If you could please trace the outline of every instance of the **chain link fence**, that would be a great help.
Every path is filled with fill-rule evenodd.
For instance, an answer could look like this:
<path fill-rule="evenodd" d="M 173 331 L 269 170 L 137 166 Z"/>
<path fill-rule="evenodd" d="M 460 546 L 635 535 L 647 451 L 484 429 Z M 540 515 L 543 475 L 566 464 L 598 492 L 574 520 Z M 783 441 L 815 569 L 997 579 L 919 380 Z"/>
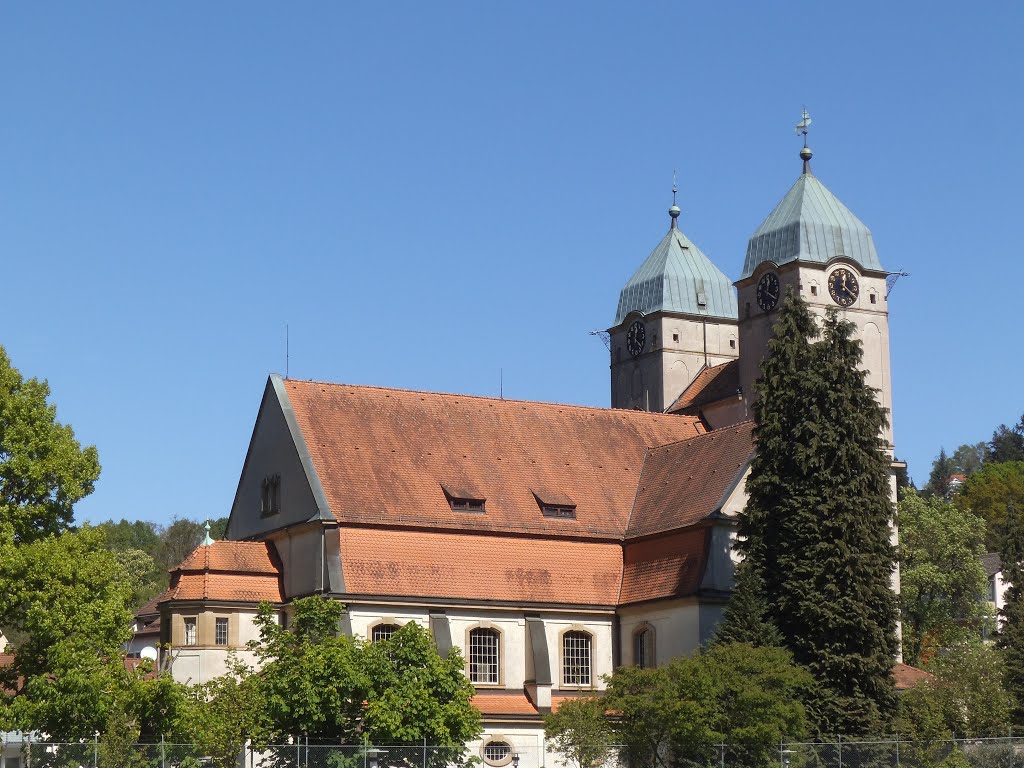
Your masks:
<path fill-rule="evenodd" d="M 701 754 L 661 758 L 658 766 L 643 766 L 638 768 L 822 768 L 1024 768 L 1024 737 L 912 741 L 895 738 L 868 740 L 840 740 L 829 742 L 783 742 L 770 750 L 759 747 L 719 744 Z M 501 760 L 485 759 L 480 750 L 420 745 L 384 746 L 311 744 L 299 739 L 294 743 L 240 751 L 234 764 L 239 768 L 471 768 L 570 768 L 562 757 L 541 747 L 518 747 Z M 103 742 L 53 743 L 25 739 L 5 742 L 0 750 L 0 768 L 217 768 L 210 750 L 201 745 L 164 743 L 138 744 L 115 760 L 104 754 Z M 612 746 L 601 768 L 630 768 L 629 756 Z"/>

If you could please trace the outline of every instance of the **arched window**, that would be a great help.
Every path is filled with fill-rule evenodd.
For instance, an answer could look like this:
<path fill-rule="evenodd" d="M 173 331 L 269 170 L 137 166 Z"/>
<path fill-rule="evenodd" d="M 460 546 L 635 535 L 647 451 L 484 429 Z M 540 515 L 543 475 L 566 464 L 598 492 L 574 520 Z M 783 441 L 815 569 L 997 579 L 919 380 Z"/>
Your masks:
<path fill-rule="evenodd" d="M 371 642 L 378 642 L 390 639 L 399 629 L 399 625 L 387 623 L 381 623 L 374 626 L 371 631 Z"/>
<path fill-rule="evenodd" d="M 562 638 L 563 684 L 569 686 L 591 686 L 591 649 L 592 639 L 590 633 L 575 630 L 564 633 Z"/>
<path fill-rule="evenodd" d="M 498 631 L 493 629 L 478 628 L 470 631 L 468 655 L 469 659 L 469 676 L 471 682 L 481 684 L 497 684 L 501 681 L 499 675 L 500 663 L 500 635 Z"/>
<path fill-rule="evenodd" d="M 507 742 L 502 740 L 490 740 L 485 743 L 482 748 L 482 756 L 485 763 L 492 766 L 505 766 L 513 761 L 513 754 L 511 745 Z"/>
<path fill-rule="evenodd" d="M 654 645 L 654 628 L 648 625 L 643 625 L 634 632 L 633 639 L 633 658 L 635 666 L 642 668 L 651 668 L 655 666 Z"/>

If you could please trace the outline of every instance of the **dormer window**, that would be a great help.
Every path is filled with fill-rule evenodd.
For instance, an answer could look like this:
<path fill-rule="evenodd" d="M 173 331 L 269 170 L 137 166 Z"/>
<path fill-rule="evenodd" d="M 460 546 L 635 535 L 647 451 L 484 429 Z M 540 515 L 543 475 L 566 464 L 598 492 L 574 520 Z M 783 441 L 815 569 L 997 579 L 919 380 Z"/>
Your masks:
<path fill-rule="evenodd" d="M 280 502 L 280 489 L 281 481 L 280 474 L 276 474 L 266 476 L 261 483 L 261 516 L 265 517 L 279 513 L 281 509 Z"/>
<path fill-rule="evenodd" d="M 576 503 L 566 495 L 553 489 L 547 489 L 541 490 L 533 489 L 533 493 L 544 517 L 562 519 L 576 519 Z"/>
<path fill-rule="evenodd" d="M 452 510 L 465 513 L 485 513 L 485 495 L 472 483 L 465 481 L 459 482 L 442 482 L 441 487 Z"/>

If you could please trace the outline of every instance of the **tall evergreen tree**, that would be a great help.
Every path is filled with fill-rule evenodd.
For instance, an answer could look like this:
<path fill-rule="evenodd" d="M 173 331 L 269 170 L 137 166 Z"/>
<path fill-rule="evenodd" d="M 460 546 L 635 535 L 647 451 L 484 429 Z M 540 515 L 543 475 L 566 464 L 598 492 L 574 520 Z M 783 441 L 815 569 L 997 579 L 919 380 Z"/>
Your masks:
<path fill-rule="evenodd" d="M 1002 621 L 997 644 L 1003 650 L 1006 669 L 1006 687 L 1015 700 L 1013 719 L 1015 724 L 1024 724 L 1024 518 L 1012 500 L 1007 503 L 1006 528 L 1000 552 L 1003 579 L 1009 583 L 1005 604 L 1000 613 Z"/>
<path fill-rule="evenodd" d="M 783 304 L 757 386 L 758 400 L 754 403 L 756 451 L 747 483 L 748 502 L 739 522 L 739 548 L 763 579 L 766 603 L 786 645 L 818 681 L 818 701 L 810 702 L 821 732 L 862 734 L 885 727 L 897 703 L 890 673 L 896 653 L 896 601 L 890 585 L 896 553 L 891 543 L 890 463 L 880 436 L 887 418 L 859 365 L 863 353 L 852 324 L 830 311 L 824 322 L 822 339 L 808 305 L 790 292 Z"/>
<path fill-rule="evenodd" d="M 954 461 L 948 456 L 943 446 L 939 455 L 933 462 L 928 484 L 925 488 L 924 496 L 929 497 L 948 498 L 951 491 L 951 484 L 950 479 L 956 468 Z"/>

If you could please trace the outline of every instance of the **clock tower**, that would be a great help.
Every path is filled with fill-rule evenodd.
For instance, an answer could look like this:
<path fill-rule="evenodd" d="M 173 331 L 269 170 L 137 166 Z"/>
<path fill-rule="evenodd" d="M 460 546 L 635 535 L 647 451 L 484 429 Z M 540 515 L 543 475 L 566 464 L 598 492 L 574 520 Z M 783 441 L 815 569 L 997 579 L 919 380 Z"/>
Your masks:
<path fill-rule="evenodd" d="M 812 151 L 805 145 L 800 153 L 804 169 L 797 181 L 749 239 L 742 276 L 735 284 L 738 292 L 740 349 L 739 378 L 742 394 L 749 404 L 781 301 L 787 290 L 794 290 L 820 318 L 831 306 L 855 325 L 864 350 L 863 367 L 868 371 L 867 384 L 877 389 L 881 404 L 890 415 L 892 406 L 885 270 L 879 260 L 870 230 L 810 172 Z M 891 450 L 892 443 L 891 425 L 883 435 Z M 810 121 L 805 112 L 804 134 Z"/>
<path fill-rule="evenodd" d="M 739 352 L 735 290 L 728 279 L 677 227 L 680 211 L 674 200 L 674 187 L 669 231 L 632 276 L 621 291 L 614 323 L 609 329 L 612 407 L 662 412 L 668 409 L 701 370 L 735 359 Z"/>

